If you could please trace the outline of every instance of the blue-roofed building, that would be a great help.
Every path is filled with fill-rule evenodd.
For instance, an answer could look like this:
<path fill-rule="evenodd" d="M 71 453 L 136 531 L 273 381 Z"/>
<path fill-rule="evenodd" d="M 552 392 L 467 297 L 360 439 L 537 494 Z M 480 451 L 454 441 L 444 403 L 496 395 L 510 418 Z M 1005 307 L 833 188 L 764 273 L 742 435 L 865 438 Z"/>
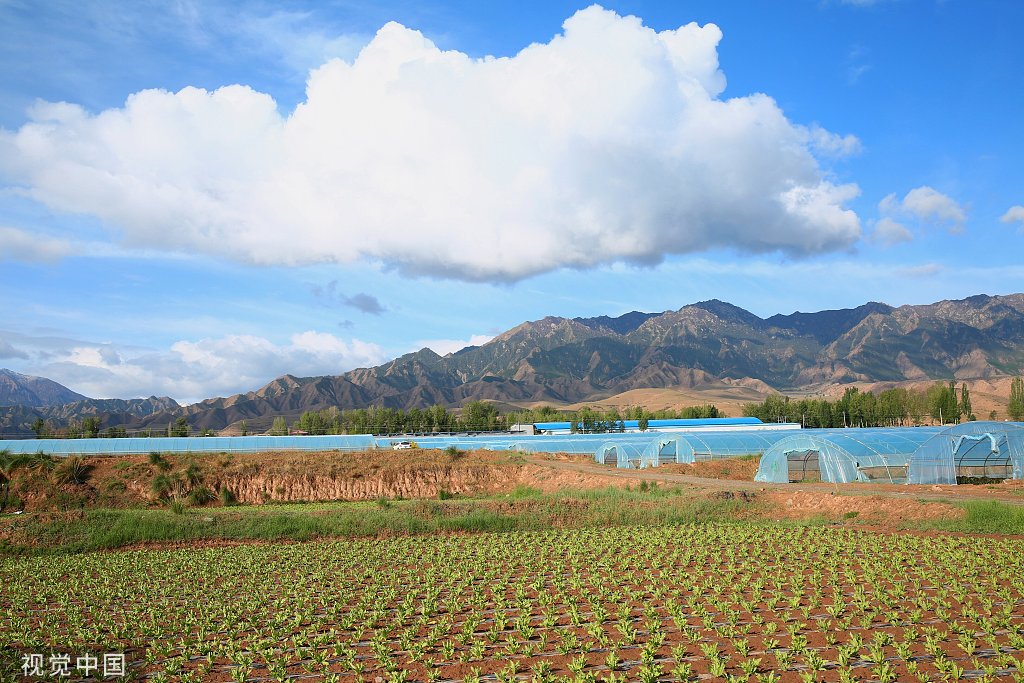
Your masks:
<path fill-rule="evenodd" d="M 763 423 L 760 419 L 753 417 L 738 417 L 734 418 L 701 418 L 679 419 L 649 419 L 646 432 L 671 432 L 704 431 L 721 429 L 736 430 L 786 430 L 799 429 L 800 425 L 796 423 Z M 543 422 L 534 424 L 534 433 L 551 435 L 568 434 L 572 432 L 572 423 L 568 421 L 562 422 Z M 638 420 L 620 420 L 620 431 L 629 433 L 641 432 Z"/>

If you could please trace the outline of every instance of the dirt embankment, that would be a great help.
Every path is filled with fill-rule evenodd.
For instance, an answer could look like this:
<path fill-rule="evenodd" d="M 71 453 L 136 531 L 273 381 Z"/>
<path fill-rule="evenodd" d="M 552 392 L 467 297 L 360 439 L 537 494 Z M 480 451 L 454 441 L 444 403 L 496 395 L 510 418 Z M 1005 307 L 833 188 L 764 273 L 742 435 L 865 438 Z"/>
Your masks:
<path fill-rule="evenodd" d="M 588 488 L 627 484 L 619 479 L 584 473 L 554 470 L 527 463 L 516 454 L 481 451 L 455 454 L 434 450 L 395 451 L 379 450 L 360 453 L 298 453 L 292 452 L 236 454 L 136 456 L 84 458 L 85 474 L 80 484 L 57 484 L 53 477 L 31 471 L 16 476 L 12 489 L 18 507 L 35 510 L 88 507 L 137 507 L 190 498 L 193 503 L 200 492 L 212 503 L 227 490 L 232 500 L 242 503 L 349 501 L 406 498 L 436 498 L 448 495 L 478 495 L 506 493 L 523 484 L 546 492 L 568 488 Z"/>
<path fill-rule="evenodd" d="M 447 463 L 440 461 L 415 467 L 369 465 L 366 472 L 344 473 L 318 472 L 314 466 L 303 472 L 276 471 L 272 468 L 237 472 L 226 472 L 214 477 L 213 484 L 216 488 L 227 487 L 241 503 L 259 503 L 271 501 L 293 501 L 370 500 L 385 498 L 434 498 L 444 494 L 472 494 L 513 488 L 519 480 L 519 466 L 503 463 Z"/>
<path fill-rule="evenodd" d="M 943 502 L 928 502 L 902 498 L 888 498 L 880 496 L 853 496 L 833 495 L 829 493 L 797 490 L 792 492 L 782 491 L 771 491 L 762 494 L 766 509 L 764 517 L 782 520 L 803 520 L 814 517 L 821 517 L 865 524 L 888 526 L 904 524 L 908 522 L 940 521 L 964 518 L 965 512 L 962 508 Z"/>

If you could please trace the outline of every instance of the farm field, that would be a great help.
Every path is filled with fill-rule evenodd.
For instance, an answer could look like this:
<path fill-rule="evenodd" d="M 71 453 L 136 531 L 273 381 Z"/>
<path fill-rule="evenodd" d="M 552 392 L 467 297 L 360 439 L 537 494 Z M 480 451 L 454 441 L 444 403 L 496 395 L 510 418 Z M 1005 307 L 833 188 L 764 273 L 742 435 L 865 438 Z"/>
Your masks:
<path fill-rule="evenodd" d="M 835 681 L 1024 680 L 1024 539 L 876 533 L 852 529 L 738 523 L 557 530 L 102 553 L 71 556 L 8 558 L 0 561 L 0 632 L 5 634 L 8 671 L 28 652 L 124 651 L 133 677 L 155 681 L 333 680 L 340 681 L 693 681 L 706 679 L 742 681 Z"/>

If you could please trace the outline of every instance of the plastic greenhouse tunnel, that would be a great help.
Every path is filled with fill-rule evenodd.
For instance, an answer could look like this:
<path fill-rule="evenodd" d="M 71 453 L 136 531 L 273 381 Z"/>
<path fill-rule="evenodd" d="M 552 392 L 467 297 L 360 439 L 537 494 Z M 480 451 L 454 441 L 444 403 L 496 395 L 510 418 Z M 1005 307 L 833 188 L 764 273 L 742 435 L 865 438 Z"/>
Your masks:
<path fill-rule="evenodd" d="M 649 453 L 647 462 L 650 466 L 662 463 L 676 463 L 691 464 L 704 461 L 740 457 L 761 455 L 777 442 L 792 435 L 793 431 L 773 431 L 766 430 L 729 433 L 717 432 L 693 432 L 663 436 L 657 446 L 657 452 Z"/>
<path fill-rule="evenodd" d="M 638 439 L 618 439 L 607 441 L 601 444 L 594 454 L 595 461 L 600 464 L 614 465 L 620 468 L 638 468 L 644 466 L 643 461 L 645 451 L 653 441 L 652 436 Z"/>
<path fill-rule="evenodd" d="M 910 458 L 908 481 L 915 484 L 936 484 L 983 483 L 1007 479 L 1024 479 L 1024 423 L 984 422 L 964 423 L 947 428 L 924 442 Z"/>
<path fill-rule="evenodd" d="M 913 428 L 853 428 L 804 432 L 779 440 L 763 454 L 755 481 L 782 483 L 806 481 L 821 481 L 838 483 L 867 482 L 906 483 L 911 456 L 923 443 L 940 431 L 941 427 L 917 427 Z"/>
<path fill-rule="evenodd" d="M 287 451 L 342 451 L 351 452 L 364 451 L 379 446 L 372 435 L 276 436 L 257 435 L 253 436 L 213 437 L 165 437 L 161 438 L 145 437 L 73 439 L 37 439 L 11 440 L 0 442 L 0 451 L 5 449 L 15 453 L 33 453 L 40 452 L 55 456 L 78 455 L 123 455 L 156 452 L 185 453 L 206 453 L 229 452 L 247 453 L 276 450 Z"/>

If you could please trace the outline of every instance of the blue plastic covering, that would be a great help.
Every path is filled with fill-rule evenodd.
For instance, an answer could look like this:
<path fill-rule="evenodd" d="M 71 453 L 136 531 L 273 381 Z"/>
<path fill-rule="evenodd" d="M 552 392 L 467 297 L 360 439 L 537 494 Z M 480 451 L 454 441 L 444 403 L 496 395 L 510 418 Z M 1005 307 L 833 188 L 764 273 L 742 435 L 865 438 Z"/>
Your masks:
<path fill-rule="evenodd" d="M 706 428 L 736 426 L 750 426 L 763 424 L 759 418 L 751 417 L 739 417 L 735 418 L 693 418 L 671 419 L 649 419 L 648 424 L 648 429 L 662 429 L 660 430 Z M 572 423 L 567 421 L 551 422 L 535 423 L 535 429 L 546 431 L 563 431 L 571 428 Z M 622 427 L 627 430 L 639 430 L 639 420 L 623 420 Z"/>
<path fill-rule="evenodd" d="M 639 440 L 646 444 L 653 436 L 645 436 L 634 433 L 598 433 L 596 434 L 574 434 L 530 436 L 518 436 L 509 447 L 514 450 L 526 453 L 561 453 L 595 455 L 595 461 L 603 462 L 603 458 L 599 460 L 596 455 L 605 444 Z"/>
<path fill-rule="evenodd" d="M 942 427 L 909 427 L 905 428 L 858 428 L 823 430 L 806 430 L 779 440 L 762 455 L 755 481 L 785 483 L 792 481 L 817 480 L 840 483 L 859 481 L 879 481 L 904 484 L 907 480 L 907 468 L 912 454 L 926 441 L 940 431 Z"/>
<path fill-rule="evenodd" d="M 693 462 L 697 460 L 761 453 L 768 445 L 794 432 L 744 429 L 731 432 L 726 428 L 709 432 L 640 432 L 527 436 L 506 434 L 374 437 L 369 435 L 335 436 L 284 436 L 58 439 L 0 441 L 0 451 L 5 448 L 17 453 L 33 453 L 39 451 L 55 455 L 145 454 L 151 452 L 246 452 L 298 450 L 303 451 L 360 451 L 376 448 L 390 449 L 399 442 L 414 442 L 418 448 L 443 449 L 453 447 L 462 450 L 516 450 L 521 452 L 586 454 L 601 462 L 613 463 L 621 467 L 654 467 L 663 462 Z"/>
<path fill-rule="evenodd" d="M 794 430 L 744 430 L 732 432 L 724 431 L 700 432 L 691 432 L 676 434 L 663 434 L 655 441 L 651 442 L 644 458 L 644 464 L 651 466 L 668 462 L 691 464 L 697 462 L 726 458 L 761 455 L 775 443 L 794 434 Z"/>
<path fill-rule="evenodd" d="M 41 452 L 54 455 L 138 454 L 156 452 L 251 452 L 282 450 L 321 451 L 337 450 L 342 451 L 362 451 L 376 447 L 376 439 L 369 435 L 285 436 L 260 436 L 210 437 L 125 438 L 59 439 L 0 440 L 0 450 L 8 450 L 13 453 L 32 453 Z"/>
<path fill-rule="evenodd" d="M 964 423 L 947 428 L 927 440 L 912 454 L 909 465 L 909 483 L 920 484 L 957 484 L 958 477 L 966 477 L 1000 479 L 1024 479 L 1024 423 L 979 421 Z"/>

